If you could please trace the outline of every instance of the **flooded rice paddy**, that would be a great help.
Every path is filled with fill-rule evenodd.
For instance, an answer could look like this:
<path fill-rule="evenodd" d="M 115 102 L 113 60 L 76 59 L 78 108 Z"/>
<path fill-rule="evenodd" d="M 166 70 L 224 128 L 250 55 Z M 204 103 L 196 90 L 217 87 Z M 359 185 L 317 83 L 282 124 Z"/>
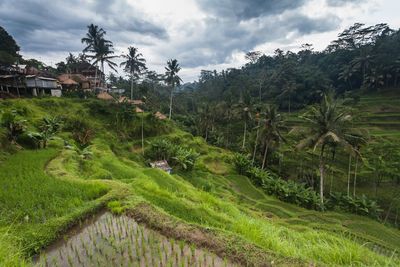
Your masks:
<path fill-rule="evenodd" d="M 84 266 L 139 266 L 143 267 L 152 266 L 175 266 L 179 267 L 190 266 L 205 266 L 209 267 L 236 266 L 236 265 L 211 253 L 206 250 L 197 248 L 193 245 L 171 239 L 164 236 L 139 224 L 133 219 L 123 215 L 119 216 L 115 216 L 108 212 L 106 212 L 86 221 L 83 225 L 75 227 L 71 232 L 69 236 L 57 242 L 45 250 L 34 259 L 36 266 L 57 266 L 61 267 Z"/>

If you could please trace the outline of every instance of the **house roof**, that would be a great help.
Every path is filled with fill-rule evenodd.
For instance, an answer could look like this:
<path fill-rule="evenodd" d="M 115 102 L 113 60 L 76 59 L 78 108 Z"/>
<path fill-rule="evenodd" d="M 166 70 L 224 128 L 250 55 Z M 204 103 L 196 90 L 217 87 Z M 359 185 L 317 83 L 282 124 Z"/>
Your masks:
<path fill-rule="evenodd" d="M 69 79 L 63 79 L 65 80 L 61 81 L 60 80 L 61 84 L 66 85 L 79 85 L 79 83 L 78 83 L 72 79 L 68 78 Z"/>
<path fill-rule="evenodd" d="M 111 95 L 106 92 L 102 92 L 98 94 L 97 97 L 98 98 L 104 100 L 114 100 L 114 99 Z"/>
<path fill-rule="evenodd" d="M 163 120 L 167 119 L 167 116 L 166 116 L 160 112 L 158 110 L 154 115 L 155 117 L 161 120 Z"/>
<path fill-rule="evenodd" d="M 135 112 L 138 113 L 143 113 L 144 112 L 141 108 L 137 107 L 135 107 Z"/>
<path fill-rule="evenodd" d="M 57 79 L 46 77 L 39 76 L 35 75 L 26 75 L 25 77 L 28 79 L 32 78 L 36 78 L 42 80 L 53 81 L 57 81 Z"/>
<path fill-rule="evenodd" d="M 88 82 L 88 80 L 84 75 L 80 74 L 63 74 L 59 76 L 58 77 L 58 81 L 59 79 L 62 84 L 64 80 L 71 79 L 77 83 Z"/>

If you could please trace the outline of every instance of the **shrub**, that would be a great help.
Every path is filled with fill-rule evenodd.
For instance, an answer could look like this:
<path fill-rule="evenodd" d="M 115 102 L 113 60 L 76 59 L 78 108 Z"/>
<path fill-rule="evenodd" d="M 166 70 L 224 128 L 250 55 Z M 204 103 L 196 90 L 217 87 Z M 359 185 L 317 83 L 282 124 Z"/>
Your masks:
<path fill-rule="evenodd" d="M 79 148 L 84 148 L 90 145 L 94 137 L 94 128 L 92 124 L 90 123 L 88 118 L 82 117 L 84 118 L 78 117 L 74 117 L 70 119 L 69 119 L 66 124 L 66 129 L 70 131 L 71 131 L 74 141 L 81 147 Z"/>
<path fill-rule="evenodd" d="M 154 141 L 150 142 L 148 147 L 145 152 L 145 156 L 150 159 L 153 160 L 170 160 L 174 155 L 175 157 L 177 147 L 167 140 L 161 139 L 155 139 Z"/>
<path fill-rule="evenodd" d="M 2 114 L 0 123 L 2 127 L 6 128 L 6 137 L 11 143 L 15 144 L 17 140 L 18 137 L 25 132 L 26 126 L 26 120 L 23 119 L 18 116 L 18 112 L 16 110 L 12 110 Z"/>
<path fill-rule="evenodd" d="M 252 165 L 251 161 L 245 155 L 238 153 L 236 153 L 233 158 L 233 161 L 235 168 L 239 174 L 243 175 L 247 175 L 247 172 L 251 169 Z"/>
<path fill-rule="evenodd" d="M 150 142 L 148 147 L 145 152 L 145 157 L 152 160 L 166 160 L 173 165 L 183 170 L 191 170 L 193 167 L 199 155 L 194 150 L 179 146 L 174 144 L 167 140 L 163 139 L 155 139 L 154 141 Z"/>
<path fill-rule="evenodd" d="M 184 170 L 190 170 L 194 167 L 195 162 L 199 155 L 194 151 L 191 149 L 187 149 L 180 147 L 178 147 L 175 151 L 175 155 L 170 159 L 172 159 L 172 163 L 177 166 Z"/>
<path fill-rule="evenodd" d="M 57 117 L 44 117 L 39 127 L 40 131 L 41 132 L 32 132 L 28 133 L 28 136 L 32 138 L 37 144 L 38 147 L 46 148 L 47 146 L 48 141 L 52 140 L 54 139 L 54 135 L 59 132 L 62 126 L 62 124 L 61 120 Z"/>

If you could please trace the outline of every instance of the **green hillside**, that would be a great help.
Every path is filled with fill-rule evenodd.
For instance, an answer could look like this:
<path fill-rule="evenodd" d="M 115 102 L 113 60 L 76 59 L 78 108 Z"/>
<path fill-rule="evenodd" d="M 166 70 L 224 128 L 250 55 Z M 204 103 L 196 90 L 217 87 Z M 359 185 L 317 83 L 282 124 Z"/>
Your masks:
<path fill-rule="evenodd" d="M 223 258 L 244 266 L 267 266 L 271 265 L 300 266 L 318 265 L 391 266 L 400 266 L 400 231 L 365 217 L 344 213 L 306 210 L 298 206 L 286 203 L 266 194 L 246 177 L 237 173 L 232 160 L 233 153 L 207 144 L 203 138 L 194 136 L 181 130 L 172 122 L 156 120 L 149 114 L 133 114 L 129 108 L 97 100 L 45 99 L 21 99 L 0 101 L 0 108 L 3 113 L 14 110 L 20 118 L 27 120 L 27 130 L 35 130 L 44 116 L 58 116 L 63 122 L 64 127 L 49 144 L 47 148 L 35 149 L 28 138 L 21 136 L 18 142 L 20 146 L 10 145 L 2 137 L 0 167 L 0 266 L 31 266 L 31 256 L 39 253 L 54 241 L 63 237 L 70 227 L 89 215 L 106 208 L 117 214 L 124 213 L 142 224 L 167 236 L 208 250 Z M 142 154 L 140 134 L 142 118 L 144 126 L 145 148 L 149 147 L 151 142 L 160 138 L 195 150 L 199 156 L 192 170 L 175 169 L 172 174 L 148 167 L 148 160 Z M 399 107 L 397 98 L 362 97 L 358 107 L 364 111 L 359 123 L 368 126 L 372 135 L 390 140 L 396 136 Z M 87 154 L 81 149 L 71 149 L 74 143 L 74 126 L 82 119 L 89 121 L 93 136 L 87 149 L 91 153 Z M 385 123 L 373 122 L 378 116 L 385 116 Z M 368 189 L 360 186 L 359 191 Z"/>

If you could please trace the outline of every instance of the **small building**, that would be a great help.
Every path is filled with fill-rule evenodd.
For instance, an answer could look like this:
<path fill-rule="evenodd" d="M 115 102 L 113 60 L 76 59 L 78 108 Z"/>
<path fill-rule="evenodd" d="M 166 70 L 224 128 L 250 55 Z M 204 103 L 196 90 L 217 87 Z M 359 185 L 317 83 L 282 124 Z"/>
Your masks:
<path fill-rule="evenodd" d="M 86 77 L 81 74 L 63 74 L 57 77 L 57 78 L 60 82 L 63 88 L 63 90 L 75 90 L 80 89 L 85 91 L 90 90 L 91 86 L 90 82 Z"/>
<path fill-rule="evenodd" d="M 158 160 L 160 161 L 155 161 L 150 163 L 150 165 L 153 169 L 154 168 L 160 169 L 170 174 L 172 172 L 172 168 L 171 168 L 166 160 Z"/>
<path fill-rule="evenodd" d="M 37 96 L 39 94 L 43 95 L 45 94 L 49 94 L 53 96 L 57 96 L 57 97 L 61 96 L 61 88 L 58 84 L 58 83 L 57 79 L 46 77 L 39 76 L 35 75 L 26 75 L 25 78 L 26 84 L 26 88 L 31 91 L 33 96 Z"/>
<path fill-rule="evenodd" d="M 144 112 L 141 108 L 137 107 L 135 107 L 135 113 L 143 113 Z"/>

